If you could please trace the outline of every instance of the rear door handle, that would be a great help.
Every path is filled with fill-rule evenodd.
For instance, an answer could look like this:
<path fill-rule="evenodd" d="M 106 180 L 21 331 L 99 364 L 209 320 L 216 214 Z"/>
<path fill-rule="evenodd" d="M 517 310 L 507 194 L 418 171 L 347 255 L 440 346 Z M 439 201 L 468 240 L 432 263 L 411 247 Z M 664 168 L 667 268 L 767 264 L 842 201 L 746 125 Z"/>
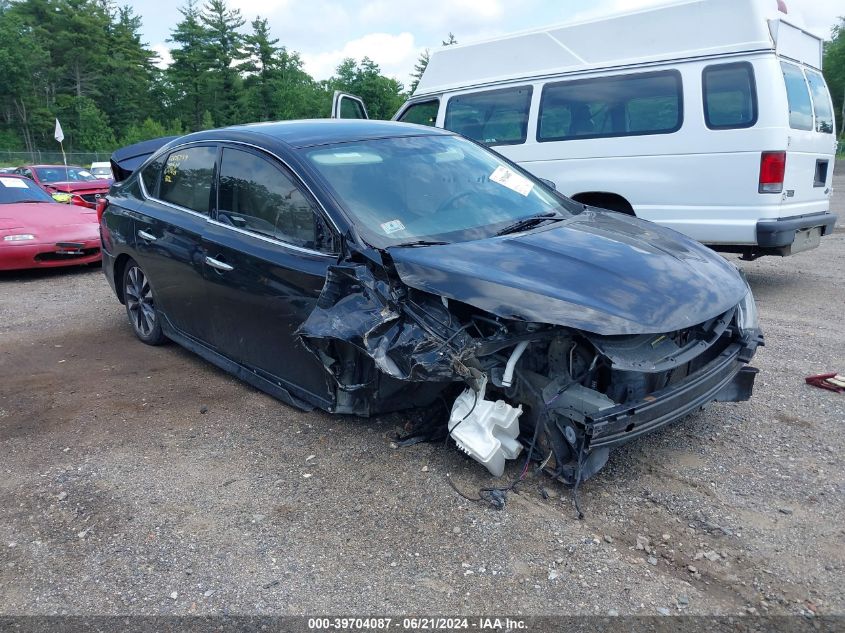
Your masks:
<path fill-rule="evenodd" d="M 234 270 L 234 267 L 231 265 L 208 256 L 206 256 L 205 259 L 206 264 L 218 270 L 226 272 Z"/>
<path fill-rule="evenodd" d="M 143 230 L 138 230 L 137 235 L 141 238 L 147 241 L 153 241 L 157 240 L 157 237 Z"/>

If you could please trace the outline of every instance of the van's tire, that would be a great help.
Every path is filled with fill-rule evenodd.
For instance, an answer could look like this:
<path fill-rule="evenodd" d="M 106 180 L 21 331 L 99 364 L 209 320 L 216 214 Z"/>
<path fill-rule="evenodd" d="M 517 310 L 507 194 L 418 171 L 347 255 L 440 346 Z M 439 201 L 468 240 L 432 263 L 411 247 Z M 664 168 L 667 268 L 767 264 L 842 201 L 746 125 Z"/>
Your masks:
<path fill-rule="evenodd" d="M 160 316 L 156 308 L 153 290 L 146 275 L 138 264 L 130 258 L 124 267 L 122 285 L 125 307 L 129 321 L 137 338 L 146 344 L 155 346 L 165 343 L 167 339 L 162 330 Z"/>
<path fill-rule="evenodd" d="M 616 194 L 605 192 L 586 192 L 573 195 L 572 199 L 583 204 L 634 216 L 636 215 L 630 203 L 624 198 Z"/>

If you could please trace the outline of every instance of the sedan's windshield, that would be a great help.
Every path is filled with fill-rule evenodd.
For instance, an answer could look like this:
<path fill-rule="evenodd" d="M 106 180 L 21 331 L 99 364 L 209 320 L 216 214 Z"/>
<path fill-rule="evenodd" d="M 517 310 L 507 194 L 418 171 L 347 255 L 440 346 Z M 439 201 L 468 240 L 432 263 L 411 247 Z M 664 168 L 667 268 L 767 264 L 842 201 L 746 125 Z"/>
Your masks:
<path fill-rule="evenodd" d="M 8 204 L 30 202 L 55 202 L 52 197 L 32 181 L 24 178 L 19 178 L 0 175 L 0 204 Z"/>
<path fill-rule="evenodd" d="M 536 217 L 538 223 L 571 216 L 565 199 L 554 194 L 546 186 L 514 169 L 495 154 L 458 136 L 398 137 L 322 146 L 305 150 L 311 163 L 327 181 L 369 242 L 380 247 L 405 244 L 460 241 L 489 237 L 499 232 L 531 228 L 533 222 L 519 222 Z"/>
<path fill-rule="evenodd" d="M 95 180 L 98 178 L 86 170 L 80 167 L 50 166 L 52 167 L 41 167 L 35 168 L 39 181 L 43 183 L 66 182 L 82 182 Z"/>

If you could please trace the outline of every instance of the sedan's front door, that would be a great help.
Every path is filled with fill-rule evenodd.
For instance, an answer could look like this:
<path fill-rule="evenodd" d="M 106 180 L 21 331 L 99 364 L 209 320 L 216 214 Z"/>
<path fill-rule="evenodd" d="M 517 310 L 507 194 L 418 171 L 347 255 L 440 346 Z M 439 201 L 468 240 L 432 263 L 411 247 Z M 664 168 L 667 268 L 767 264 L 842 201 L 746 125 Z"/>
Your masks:
<path fill-rule="evenodd" d="M 216 217 L 210 221 L 204 242 L 207 284 L 213 319 L 213 345 L 219 352 L 301 398 L 304 392 L 329 404 L 332 397 L 325 369 L 315 356 L 301 345 L 294 333 L 311 312 L 323 287 L 327 269 L 337 258 L 331 255 L 332 236 L 310 197 L 291 174 L 272 158 L 247 148 L 223 147 L 218 184 Z"/>

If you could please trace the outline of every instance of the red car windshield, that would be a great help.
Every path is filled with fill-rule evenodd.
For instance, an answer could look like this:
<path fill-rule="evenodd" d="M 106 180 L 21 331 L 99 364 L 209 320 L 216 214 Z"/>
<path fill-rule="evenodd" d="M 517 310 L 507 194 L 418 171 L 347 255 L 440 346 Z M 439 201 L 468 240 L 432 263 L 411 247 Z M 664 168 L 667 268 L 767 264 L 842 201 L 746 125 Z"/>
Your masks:
<path fill-rule="evenodd" d="M 0 175 L 0 204 L 8 204 L 32 202 L 55 202 L 52 197 L 48 194 L 35 183 L 25 178 L 19 178 Z"/>
<path fill-rule="evenodd" d="M 40 182 L 44 183 L 67 182 L 82 182 L 95 180 L 99 179 L 84 168 L 71 166 L 66 168 L 63 166 L 52 166 L 50 167 L 38 167 L 34 169 Z"/>

